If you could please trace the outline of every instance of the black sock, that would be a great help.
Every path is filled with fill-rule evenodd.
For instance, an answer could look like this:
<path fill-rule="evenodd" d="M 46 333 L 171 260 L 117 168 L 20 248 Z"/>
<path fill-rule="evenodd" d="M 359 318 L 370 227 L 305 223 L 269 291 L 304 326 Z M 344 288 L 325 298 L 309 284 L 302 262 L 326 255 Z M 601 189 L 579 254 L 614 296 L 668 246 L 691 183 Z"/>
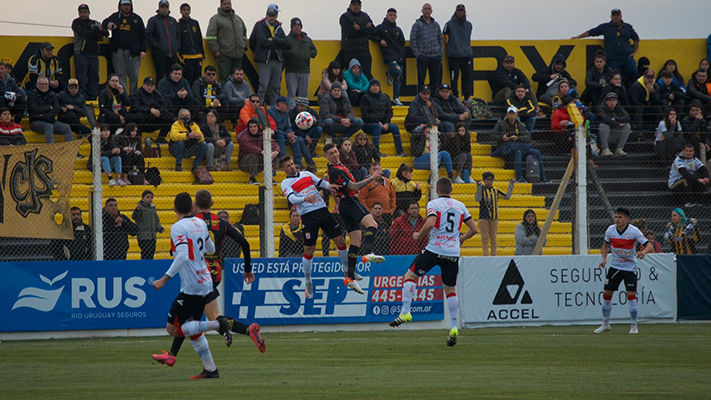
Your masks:
<path fill-rule="evenodd" d="M 354 245 L 350 245 L 348 255 L 348 269 L 347 273 L 349 279 L 355 279 L 355 272 L 358 259 L 358 255 L 360 248 Z"/>
<path fill-rule="evenodd" d="M 369 254 L 373 252 L 375 238 L 375 234 L 377 229 L 374 227 L 365 228 L 363 235 L 364 235 L 363 240 L 363 246 L 364 254 Z"/>
<path fill-rule="evenodd" d="M 171 347 L 170 354 L 176 357 L 185 339 L 185 337 L 174 337 L 173 343 L 172 343 Z"/>
<path fill-rule="evenodd" d="M 247 332 L 248 325 L 246 325 L 236 320 L 233 320 L 233 323 L 231 331 L 235 333 L 241 334 L 244 335 L 248 335 L 248 330 Z"/>

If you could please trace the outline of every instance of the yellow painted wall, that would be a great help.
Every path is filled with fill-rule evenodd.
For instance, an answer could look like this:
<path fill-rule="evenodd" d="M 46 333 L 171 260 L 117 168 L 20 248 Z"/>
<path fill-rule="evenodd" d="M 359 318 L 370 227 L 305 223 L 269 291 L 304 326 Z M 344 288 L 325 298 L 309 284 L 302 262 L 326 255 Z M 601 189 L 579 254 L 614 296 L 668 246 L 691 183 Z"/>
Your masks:
<path fill-rule="evenodd" d="M 577 81 L 580 93 L 584 88 L 584 82 L 588 59 L 585 57 L 591 57 L 595 47 L 602 46 L 602 40 L 591 40 L 543 40 L 539 41 L 521 40 L 471 41 L 475 51 L 474 69 L 475 77 L 475 96 L 491 100 L 491 90 L 485 79 L 487 73 L 495 70 L 505 54 L 513 54 L 516 59 L 516 67 L 520 69 L 530 78 L 534 71 L 533 63 L 525 56 L 524 49 L 538 53 L 546 65 L 561 46 L 572 46 L 568 60 L 568 70 Z M 641 40 L 638 57 L 645 56 L 650 59 L 652 69 L 658 71 L 664 61 L 671 58 L 676 60 L 683 77 L 687 80 L 697 68 L 699 61 L 706 56 L 706 39 L 672 39 L 668 40 Z M 43 41 L 50 41 L 56 46 L 55 53 L 62 61 L 70 59 L 71 66 L 63 65 L 65 70 L 73 68 L 72 48 L 73 38 L 65 37 L 38 37 L 4 36 L 0 38 L 2 45 L 0 59 L 15 65 L 20 58 L 27 59 Z M 340 48 L 340 41 L 315 41 L 319 54 L 311 63 L 312 73 L 309 92 L 310 96 L 317 90 L 321 72 L 338 55 Z M 385 84 L 385 70 L 378 46 L 371 42 L 371 51 L 373 58 L 373 76 L 380 80 L 386 93 L 392 94 L 392 89 Z M 154 73 L 150 51 L 141 66 L 139 82 L 139 87 L 144 77 Z M 408 72 L 406 85 L 416 85 L 415 58 L 408 58 L 406 68 Z M 100 75 L 103 81 L 107 74 L 107 58 L 100 57 Z M 207 58 L 202 66 L 210 64 L 217 65 L 214 56 L 208 51 Z M 446 57 L 444 63 L 444 82 L 449 82 Z M 402 95 L 403 100 L 409 100 L 412 96 Z M 250 50 L 248 56 L 251 61 L 253 56 Z M 284 86 L 281 92 L 286 93 Z M 536 84 L 532 82 L 535 91 Z"/>

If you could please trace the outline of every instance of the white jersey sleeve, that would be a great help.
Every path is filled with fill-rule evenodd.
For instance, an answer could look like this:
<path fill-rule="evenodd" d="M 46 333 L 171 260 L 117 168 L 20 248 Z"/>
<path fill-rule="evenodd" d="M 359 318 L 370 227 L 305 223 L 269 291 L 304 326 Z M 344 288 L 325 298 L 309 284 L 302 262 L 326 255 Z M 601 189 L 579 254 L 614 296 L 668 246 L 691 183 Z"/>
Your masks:
<path fill-rule="evenodd" d="M 282 192 L 289 202 L 297 206 L 297 210 L 301 216 L 307 213 L 322 208 L 326 208 L 326 204 L 320 195 L 317 186 L 328 187 L 323 185 L 324 181 L 307 171 L 301 171 L 294 176 L 288 177 L 284 179 L 281 184 Z M 312 203 L 305 202 L 304 199 L 312 194 L 316 194 L 316 201 Z"/>
<path fill-rule="evenodd" d="M 460 257 L 460 231 L 462 224 L 472 218 L 468 210 L 464 204 L 448 197 L 441 197 L 431 201 L 427 204 L 427 217 L 433 216 L 436 217 L 435 225 L 430 232 L 429 243 L 425 249 L 439 255 L 454 257 Z"/>

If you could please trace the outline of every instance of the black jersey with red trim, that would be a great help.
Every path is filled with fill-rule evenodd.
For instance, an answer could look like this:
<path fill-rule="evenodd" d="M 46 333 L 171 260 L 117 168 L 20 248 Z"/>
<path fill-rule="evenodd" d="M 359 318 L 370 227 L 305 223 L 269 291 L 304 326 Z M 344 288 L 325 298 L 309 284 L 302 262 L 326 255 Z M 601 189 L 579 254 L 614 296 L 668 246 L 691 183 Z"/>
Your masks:
<path fill-rule="evenodd" d="M 195 217 L 202 219 L 205 223 L 209 233 L 215 245 L 215 252 L 211 254 L 206 254 L 205 259 L 215 283 L 219 283 L 222 278 L 223 261 L 222 252 L 226 237 L 230 237 L 242 246 L 245 264 L 245 272 L 251 272 L 251 259 L 249 243 L 239 231 L 226 221 L 219 218 L 216 214 L 208 212 L 200 212 Z"/>
<path fill-rule="evenodd" d="M 328 164 L 328 179 L 331 184 L 335 184 L 341 186 L 337 191 L 341 196 L 341 198 L 357 197 L 357 191 L 349 190 L 347 187 L 348 183 L 351 182 L 356 183 L 356 181 L 348 169 L 342 164 L 335 164 L 337 165 Z"/>

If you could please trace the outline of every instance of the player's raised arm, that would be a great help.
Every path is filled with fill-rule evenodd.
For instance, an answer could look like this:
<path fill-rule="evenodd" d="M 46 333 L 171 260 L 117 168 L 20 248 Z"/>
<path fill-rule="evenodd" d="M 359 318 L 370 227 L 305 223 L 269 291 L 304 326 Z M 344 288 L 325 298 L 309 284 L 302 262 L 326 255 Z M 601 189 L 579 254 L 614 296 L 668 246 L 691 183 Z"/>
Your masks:
<path fill-rule="evenodd" d="M 359 182 L 348 182 L 346 188 L 352 191 L 357 191 L 366 186 L 371 182 L 382 177 L 382 171 L 379 167 L 372 175 L 365 179 Z"/>

